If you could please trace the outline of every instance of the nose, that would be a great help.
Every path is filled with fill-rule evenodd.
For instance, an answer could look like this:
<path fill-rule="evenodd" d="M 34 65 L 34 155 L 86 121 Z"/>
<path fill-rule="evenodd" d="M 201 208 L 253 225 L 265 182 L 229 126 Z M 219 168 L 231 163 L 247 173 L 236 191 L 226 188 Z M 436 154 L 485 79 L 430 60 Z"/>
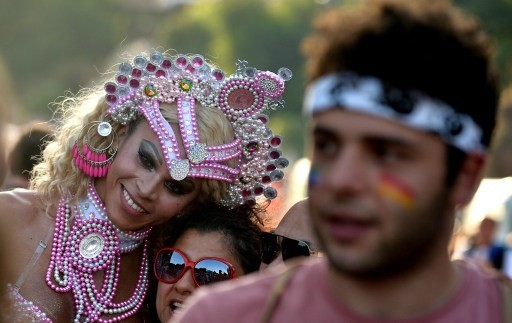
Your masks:
<path fill-rule="evenodd" d="M 184 270 L 186 270 L 184 274 L 174 285 L 175 289 L 179 294 L 184 295 L 190 295 L 197 287 L 193 278 L 191 268 L 187 268 Z"/>
<path fill-rule="evenodd" d="M 158 195 L 158 190 L 161 185 L 162 181 L 158 174 L 152 173 L 148 173 L 144 175 L 146 176 L 141 176 L 137 182 L 137 187 L 139 191 L 139 195 L 143 198 L 150 200 L 154 200 Z"/>

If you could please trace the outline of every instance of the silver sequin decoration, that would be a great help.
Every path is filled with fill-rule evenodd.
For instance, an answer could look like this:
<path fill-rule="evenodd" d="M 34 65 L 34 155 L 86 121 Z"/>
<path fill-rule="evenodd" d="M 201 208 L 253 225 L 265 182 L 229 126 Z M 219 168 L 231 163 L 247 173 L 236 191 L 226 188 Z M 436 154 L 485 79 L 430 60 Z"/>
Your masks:
<path fill-rule="evenodd" d="M 91 259 L 97 257 L 103 251 L 105 244 L 105 239 L 100 233 L 93 232 L 84 237 L 80 242 L 79 247 L 80 255 L 87 259 Z"/>
<path fill-rule="evenodd" d="M 205 158 L 207 158 L 209 154 L 206 150 L 206 145 L 201 143 L 200 144 L 196 144 L 191 147 L 188 156 L 189 161 L 194 164 L 199 164 L 205 160 Z"/>
<path fill-rule="evenodd" d="M 112 130 L 112 126 L 107 122 L 100 122 L 97 127 L 97 131 L 99 135 L 105 137 L 111 134 Z"/>
<path fill-rule="evenodd" d="M 189 160 L 185 159 L 183 160 L 178 160 L 180 161 L 174 160 L 172 163 L 171 173 L 171 177 L 175 180 L 180 181 L 186 178 L 190 170 L 190 167 Z"/>

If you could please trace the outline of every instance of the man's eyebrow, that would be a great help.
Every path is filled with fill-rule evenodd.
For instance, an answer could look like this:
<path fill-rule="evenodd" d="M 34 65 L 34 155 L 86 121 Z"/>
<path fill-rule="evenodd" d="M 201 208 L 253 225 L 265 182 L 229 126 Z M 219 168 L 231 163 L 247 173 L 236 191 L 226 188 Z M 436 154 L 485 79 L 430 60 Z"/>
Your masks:
<path fill-rule="evenodd" d="M 414 148 L 418 145 L 414 142 L 403 138 L 395 134 L 368 133 L 363 135 L 362 140 L 369 143 L 382 144 L 393 145 Z M 330 128 L 321 125 L 317 125 L 313 130 L 313 135 L 318 136 L 337 136 L 336 131 Z"/>
<path fill-rule="evenodd" d="M 316 125 L 313 130 L 313 135 L 327 135 L 331 136 L 335 134 L 335 132 L 329 128 L 321 125 Z"/>
<path fill-rule="evenodd" d="M 144 139 L 142 144 L 144 145 L 148 145 L 153 151 L 160 165 L 164 164 L 163 163 L 163 158 L 160 154 L 159 150 L 157 148 L 154 143 L 146 139 Z"/>
<path fill-rule="evenodd" d="M 407 140 L 401 137 L 396 136 L 382 135 L 369 135 L 365 136 L 364 141 L 371 143 L 379 144 L 383 144 L 396 146 L 400 146 L 413 148 L 417 146 L 417 144 L 411 140 Z"/>

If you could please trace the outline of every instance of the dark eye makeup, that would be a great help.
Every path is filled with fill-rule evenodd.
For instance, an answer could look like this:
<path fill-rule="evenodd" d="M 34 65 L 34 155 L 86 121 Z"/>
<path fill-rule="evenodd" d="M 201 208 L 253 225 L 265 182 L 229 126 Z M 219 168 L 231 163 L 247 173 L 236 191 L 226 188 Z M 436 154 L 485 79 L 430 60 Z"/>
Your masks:
<path fill-rule="evenodd" d="M 189 179 L 185 179 L 180 181 L 172 180 L 165 183 L 166 188 L 172 193 L 178 195 L 185 195 L 190 193 L 194 191 L 195 187 L 194 183 Z"/>
<path fill-rule="evenodd" d="M 158 164 L 163 165 L 163 159 L 155 145 L 151 141 L 144 139 L 141 143 L 138 150 L 138 157 L 141 164 L 145 169 L 152 170 L 156 168 Z M 180 181 L 172 180 L 168 181 L 164 184 L 167 190 L 171 193 L 177 195 L 185 195 L 194 191 L 195 185 L 193 181 L 189 179 L 185 179 Z"/>
<path fill-rule="evenodd" d="M 140 162 L 143 167 L 149 170 L 153 170 L 155 167 L 155 161 L 151 154 L 142 147 L 142 144 L 139 148 L 138 153 L 138 157 Z"/>

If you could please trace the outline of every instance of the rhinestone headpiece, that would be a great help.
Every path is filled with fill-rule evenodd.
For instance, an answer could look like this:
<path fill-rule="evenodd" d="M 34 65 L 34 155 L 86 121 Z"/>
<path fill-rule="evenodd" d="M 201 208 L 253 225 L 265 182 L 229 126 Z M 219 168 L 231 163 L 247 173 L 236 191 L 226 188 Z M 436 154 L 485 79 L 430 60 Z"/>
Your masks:
<path fill-rule="evenodd" d="M 286 68 L 280 68 L 277 74 L 247 66 L 247 62 L 238 60 L 236 72 L 228 76 L 221 70 L 212 66 L 200 55 L 178 55 L 170 56 L 155 51 L 147 58 L 143 56 L 136 56 L 132 63 L 121 63 L 114 81 L 105 83 L 106 101 L 110 106 L 108 113 L 115 122 L 126 125 L 136 119 L 138 115 L 143 115 L 159 138 L 171 176 L 174 180 L 181 180 L 187 177 L 205 178 L 229 182 L 228 194 L 221 202 L 231 206 L 256 202 L 256 198 L 261 195 L 268 199 L 277 197 L 277 191 L 268 184 L 282 179 L 284 175 L 282 169 L 290 164 L 278 148 L 282 141 L 281 137 L 272 133 L 268 126 L 268 116 L 261 112 L 268 110 L 274 110 L 285 105 L 281 97 L 285 88 L 284 83 L 292 78 L 292 72 Z M 233 126 L 235 137 L 233 142 L 218 146 L 207 146 L 199 140 L 195 112 L 197 100 L 200 104 L 200 109 L 220 109 Z M 187 158 L 181 159 L 176 134 L 160 112 L 160 103 L 176 103 L 178 113 L 179 127 Z M 237 166 L 233 168 L 221 163 L 233 159 L 237 159 Z"/>

